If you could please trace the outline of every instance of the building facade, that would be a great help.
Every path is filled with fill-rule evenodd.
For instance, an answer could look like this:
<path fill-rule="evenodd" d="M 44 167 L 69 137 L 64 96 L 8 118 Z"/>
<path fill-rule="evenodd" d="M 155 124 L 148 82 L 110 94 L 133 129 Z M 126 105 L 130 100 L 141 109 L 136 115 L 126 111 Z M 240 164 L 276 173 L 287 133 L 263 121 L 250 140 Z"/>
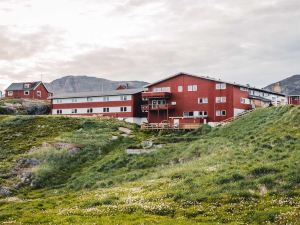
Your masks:
<path fill-rule="evenodd" d="M 261 101 L 257 99 L 263 92 L 264 99 L 267 99 L 268 105 L 273 102 L 277 105 L 284 104 L 286 98 L 282 95 L 242 85 L 222 81 L 207 77 L 203 77 L 182 73 L 177 74 L 146 86 L 147 90 L 142 93 L 143 102 L 142 111 L 147 113 L 147 119 L 149 123 L 160 123 L 165 122 L 173 124 L 210 123 L 220 122 L 238 115 L 257 106 L 253 105 L 254 101 Z M 275 95 L 276 99 L 271 98 Z"/>
<path fill-rule="evenodd" d="M 288 103 L 292 105 L 300 105 L 300 94 L 298 95 L 294 94 L 296 95 L 292 95 L 288 96 Z"/>
<path fill-rule="evenodd" d="M 21 98 L 26 99 L 43 100 L 47 100 L 52 94 L 46 87 L 43 83 L 44 82 L 26 82 L 24 83 L 12 83 L 5 91 L 5 97 L 8 98 Z"/>
<path fill-rule="evenodd" d="M 140 106 L 141 104 L 141 89 L 122 89 L 103 93 L 95 92 L 72 93 L 70 94 L 57 94 L 52 97 L 52 115 L 62 115 L 85 116 L 106 116 L 121 119 L 133 123 L 140 124 L 145 121 L 145 115 L 142 111 Z"/>

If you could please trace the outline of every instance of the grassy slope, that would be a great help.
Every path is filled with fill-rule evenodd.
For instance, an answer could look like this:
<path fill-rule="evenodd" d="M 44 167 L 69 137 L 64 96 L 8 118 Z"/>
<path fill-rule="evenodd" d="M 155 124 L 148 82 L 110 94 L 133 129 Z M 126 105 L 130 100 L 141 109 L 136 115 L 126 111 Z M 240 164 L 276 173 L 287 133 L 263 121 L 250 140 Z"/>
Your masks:
<path fill-rule="evenodd" d="M 12 160 L 21 156 L 40 158 L 44 163 L 35 169 L 36 183 L 40 189 L 32 190 L 26 188 L 17 193 L 17 197 L 13 198 L 0 199 L 0 221 L 28 224 L 42 223 L 49 224 L 174 224 L 176 218 L 176 224 L 213 224 L 217 223 L 240 224 L 273 224 L 296 224 L 300 219 L 300 111 L 300 107 L 282 107 L 257 110 L 249 115 L 223 128 L 215 129 L 207 135 L 202 131 L 185 134 L 163 134 L 153 135 L 136 132 L 134 137 L 122 137 L 116 141 L 110 141 L 111 135 L 119 135 L 117 127 L 124 124 L 112 121 L 44 117 L 28 118 L 0 118 L 1 143 L 7 143 L 1 146 L 1 171 L 7 172 Z M 84 145 L 83 150 L 75 157 L 69 155 L 67 151 L 52 149 L 26 153 L 30 147 L 39 145 L 44 141 L 55 139 Z M 129 146 L 138 145 L 141 140 L 151 138 L 160 143 L 166 143 L 162 149 L 149 155 L 131 156 L 125 154 L 124 149 Z M 46 125 L 45 133 L 32 129 Z M 3 179 L 2 183 L 7 184 L 14 181 Z M 15 135 L 20 132 L 24 135 Z"/>

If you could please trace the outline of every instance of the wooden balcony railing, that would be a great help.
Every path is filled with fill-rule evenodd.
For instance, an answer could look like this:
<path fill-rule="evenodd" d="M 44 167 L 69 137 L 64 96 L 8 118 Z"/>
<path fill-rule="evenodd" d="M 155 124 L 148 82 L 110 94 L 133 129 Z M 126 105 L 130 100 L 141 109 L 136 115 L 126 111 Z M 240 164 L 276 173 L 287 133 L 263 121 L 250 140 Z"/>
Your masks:
<path fill-rule="evenodd" d="M 170 110 L 175 109 L 176 106 L 175 105 L 165 104 L 158 104 L 154 105 L 142 105 L 141 108 L 142 106 L 142 111 L 144 112 L 158 110 Z"/>

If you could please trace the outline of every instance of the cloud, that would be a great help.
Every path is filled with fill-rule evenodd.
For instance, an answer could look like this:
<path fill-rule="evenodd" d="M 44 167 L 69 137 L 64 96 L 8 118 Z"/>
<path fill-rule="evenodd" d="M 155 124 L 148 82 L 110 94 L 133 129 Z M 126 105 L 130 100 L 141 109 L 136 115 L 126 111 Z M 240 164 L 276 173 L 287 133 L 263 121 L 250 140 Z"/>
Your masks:
<path fill-rule="evenodd" d="M 54 44 L 58 44 L 59 38 L 52 28 L 46 26 L 40 28 L 35 32 L 27 34 L 21 34 L 13 31 L 7 27 L 3 26 L 0 26 L 0 41 L 1 45 L 0 52 L 0 61 L 8 61 L 12 62 L 20 59 L 29 58 L 37 54 L 46 50 L 49 46 Z"/>
<path fill-rule="evenodd" d="M 136 79 L 152 81 L 171 74 L 183 71 L 203 75 L 207 75 L 227 80 L 253 84 L 261 87 L 295 73 L 299 73 L 300 47 L 300 10 L 300 2 L 296 0 L 254 0 L 250 1 L 234 0 L 161 0 L 146 1 L 142 0 L 113 1 L 90 1 L 86 7 L 86 0 L 76 0 L 76 4 L 81 5 L 84 13 L 78 14 L 78 19 L 71 24 L 69 18 L 65 25 L 63 19 L 61 26 L 50 29 L 38 27 L 36 32 L 23 34 L 7 29 L 0 28 L 0 43 L 4 46 L 0 50 L 0 61 L 6 61 L 5 65 L 0 66 L 0 74 L 9 74 L 9 80 L 27 79 L 38 80 L 41 73 L 45 74 L 44 78 L 48 81 L 63 75 L 75 75 L 88 74 L 95 75 L 110 79 Z M 67 5 L 59 7 L 64 10 L 68 11 Z M 66 33 L 60 37 L 61 29 Z"/>

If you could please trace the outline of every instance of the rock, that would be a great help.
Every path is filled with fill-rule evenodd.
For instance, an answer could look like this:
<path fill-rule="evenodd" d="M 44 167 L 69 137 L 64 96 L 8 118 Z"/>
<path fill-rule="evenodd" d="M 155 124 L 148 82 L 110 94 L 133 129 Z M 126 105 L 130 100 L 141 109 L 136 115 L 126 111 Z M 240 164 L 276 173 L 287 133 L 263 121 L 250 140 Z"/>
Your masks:
<path fill-rule="evenodd" d="M 133 132 L 129 129 L 124 127 L 119 127 L 119 131 L 128 135 L 132 133 Z"/>
<path fill-rule="evenodd" d="M 142 140 L 141 145 L 144 149 L 148 149 L 152 147 L 153 146 L 153 142 L 151 141 L 143 141 Z"/>
<path fill-rule="evenodd" d="M 126 152 L 126 154 L 133 155 L 147 154 L 151 153 L 155 151 L 155 149 L 127 149 Z"/>
<path fill-rule="evenodd" d="M 0 186 L 0 196 L 6 197 L 11 195 L 12 193 L 10 189 L 9 188 Z"/>
<path fill-rule="evenodd" d="M 118 140 L 118 136 L 112 136 L 111 139 L 112 141 L 117 140 Z"/>

